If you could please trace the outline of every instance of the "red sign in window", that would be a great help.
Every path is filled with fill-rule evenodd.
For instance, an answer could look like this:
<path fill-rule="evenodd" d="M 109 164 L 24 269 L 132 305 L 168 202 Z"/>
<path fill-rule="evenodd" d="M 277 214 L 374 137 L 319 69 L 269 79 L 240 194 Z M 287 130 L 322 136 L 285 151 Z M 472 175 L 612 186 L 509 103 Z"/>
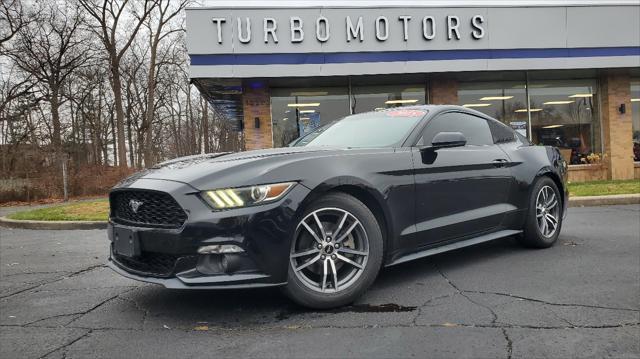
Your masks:
<path fill-rule="evenodd" d="M 427 113 L 426 112 L 421 110 L 407 109 L 403 109 L 399 110 L 395 110 L 389 111 L 385 113 L 387 116 L 394 117 L 419 117 L 423 116 Z"/>

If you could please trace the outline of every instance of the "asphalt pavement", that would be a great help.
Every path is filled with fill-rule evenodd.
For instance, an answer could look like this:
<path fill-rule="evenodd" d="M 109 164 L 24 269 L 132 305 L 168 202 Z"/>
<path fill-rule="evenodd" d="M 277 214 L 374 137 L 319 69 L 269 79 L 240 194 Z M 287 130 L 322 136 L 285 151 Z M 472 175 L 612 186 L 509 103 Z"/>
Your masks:
<path fill-rule="evenodd" d="M 513 239 L 504 239 L 384 269 L 371 289 L 355 305 L 331 311 L 312 311 L 294 305 L 276 289 L 221 291 L 171 290 L 122 278 L 105 266 L 108 245 L 105 230 L 45 231 L 0 228 L 0 358 L 122 358 L 329 357 L 530 358 L 598 357 L 640 358 L 640 205 L 623 206 L 571 208 L 557 245 L 545 250 L 522 249 Z"/>

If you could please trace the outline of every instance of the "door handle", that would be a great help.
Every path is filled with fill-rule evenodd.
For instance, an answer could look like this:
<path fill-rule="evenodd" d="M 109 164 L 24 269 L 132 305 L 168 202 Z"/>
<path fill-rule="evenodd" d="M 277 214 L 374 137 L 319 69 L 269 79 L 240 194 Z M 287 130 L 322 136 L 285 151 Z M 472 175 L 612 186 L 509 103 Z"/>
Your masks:
<path fill-rule="evenodd" d="M 505 167 L 507 165 L 508 161 L 507 159 L 497 159 L 492 162 L 495 167 Z"/>

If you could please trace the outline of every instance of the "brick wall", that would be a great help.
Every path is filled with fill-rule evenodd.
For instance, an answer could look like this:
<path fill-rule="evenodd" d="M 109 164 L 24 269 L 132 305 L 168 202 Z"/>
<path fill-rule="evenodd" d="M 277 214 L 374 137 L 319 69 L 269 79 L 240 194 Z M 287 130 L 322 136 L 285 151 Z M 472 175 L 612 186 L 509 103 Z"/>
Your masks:
<path fill-rule="evenodd" d="M 589 165 L 575 165 L 569 166 L 568 175 L 568 182 L 584 182 L 605 180 L 607 179 L 608 169 L 604 165 L 600 164 L 593 164 Z"/>
<path fill-rule="evenodd" d="M 634 179 L 634 167 L 633 158 L 631 105 L 630 98 L 630 77 L 628 71 L 622 70 L 611 70 L 604 73 L 600 79 L 601 86 L 602 114 L 602 126 L 604 150 L 606 155 L 605 160 L 608 170 L 607 179 Z M 623 114 L 620 113 L 619 108 L 621 104 L 625 104 L 627 111 Z"/>
<path fill-rule="evenodd" d="M 431 104 L 452 104 L 454 105 L 458 103 L 458 84 L 457 80 L 439 76 L 437 76 L 429 80 L 429 99 Z"/>
<path fill-rule="evenodd" d="M 273 147 L 272 134 L 272 127 L 270 101 L 270 95 L 268 86 L 256 86 L 253 82 L 251 86 L 245 84 L 243 87 L 243 116 L 245 150 L 253 150 Z M 259 128 L 256 128 L 256 118 L 258 118 Z"/>

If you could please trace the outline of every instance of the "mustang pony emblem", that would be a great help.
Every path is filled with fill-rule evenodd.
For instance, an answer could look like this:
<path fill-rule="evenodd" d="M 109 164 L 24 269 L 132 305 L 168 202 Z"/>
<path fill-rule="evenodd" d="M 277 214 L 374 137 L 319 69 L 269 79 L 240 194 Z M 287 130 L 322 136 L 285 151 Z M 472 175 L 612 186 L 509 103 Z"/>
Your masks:
<path fill-rule="evenodd" d="M 129 206 L 130 206 L 134 213 L 137 213 L 140 206 L 141 206 L 145 203 L 144 202 L 133 199 L 132 198 L 129 202 Z"/>

